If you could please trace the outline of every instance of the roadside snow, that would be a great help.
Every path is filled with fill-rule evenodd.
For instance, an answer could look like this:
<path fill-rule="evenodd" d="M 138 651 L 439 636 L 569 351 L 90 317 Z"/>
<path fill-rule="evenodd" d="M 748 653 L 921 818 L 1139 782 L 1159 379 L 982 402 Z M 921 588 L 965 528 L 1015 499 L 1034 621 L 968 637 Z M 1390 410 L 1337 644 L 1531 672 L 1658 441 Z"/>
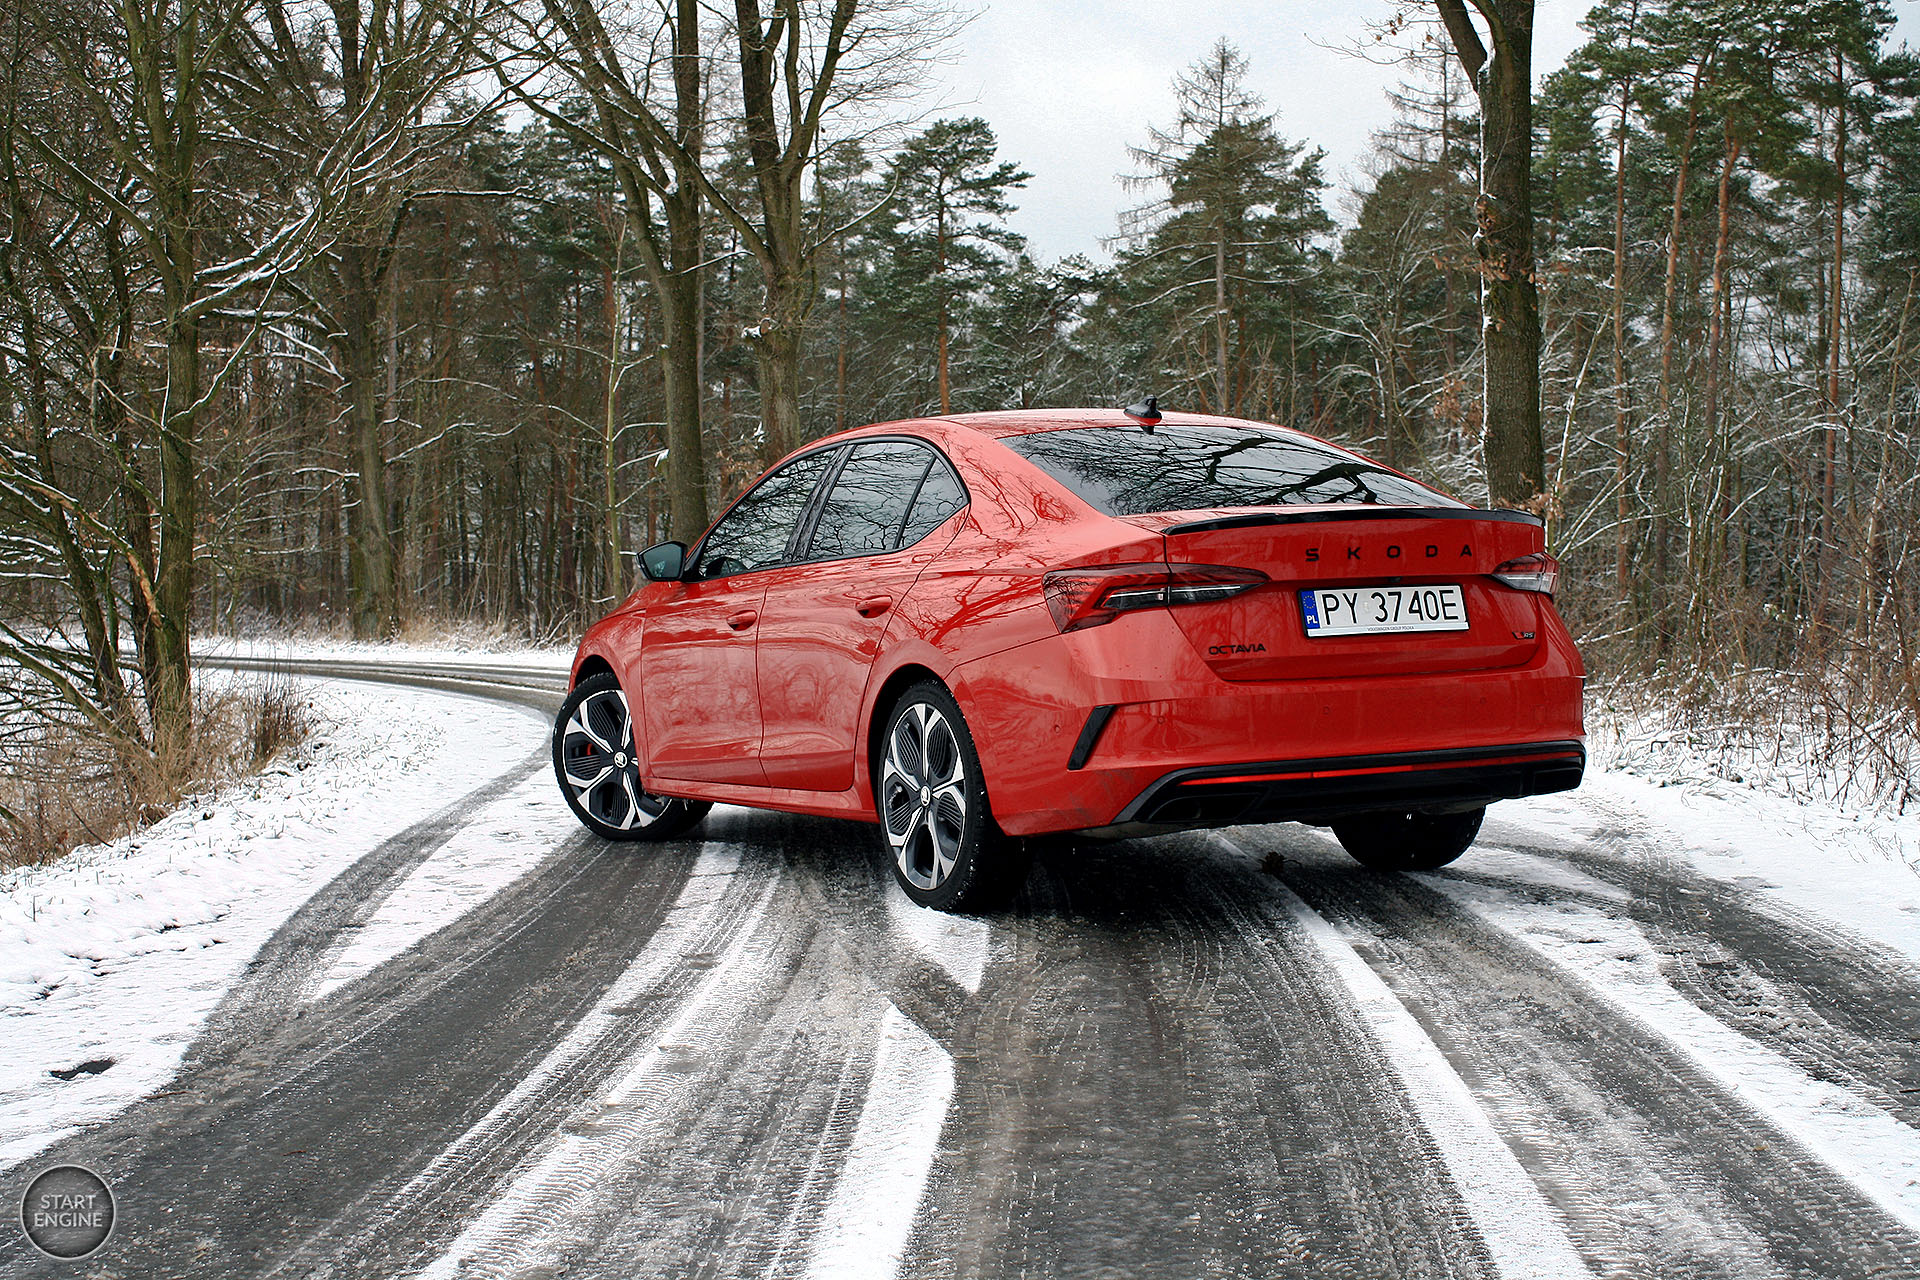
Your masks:
<path fill-rule="evenodd" d="M 324 727 L 295 757 L 176 812 L 149 829 L 115 842 L 78 851 L 57 863 L 0 874 L 0 1088 L 0 1167 L 20 1162 L 77 1127 L 98 1122 L 169 1082 L 206 1017 L 282 921 L 327 880 L 395 833 L 527 757 L 545 737 L 540 718 L 500 704 L 447 693 L 304 680 Z"/>
<path fill-rule="evenodd" d="M 1498 846 L 1505 825 L 1581 844 L 1608 842 L 1646 858 L 1674 861 L 1755 895 L 1757 904 L 1811 915 L 1892 950 L 1920 968 L 1920 815 L 1890 816 L 1852 813 L 1815 801 L 1798 801 L 1721 782 L 1679 779 L 1664 785 L 1618 773 L 1592 771 L 1580 790 L 1494 807 L 1482 842 Z M 1461 866 L 1468 869 L 1484 852 L 1476 849 Z"/>
<path fill-rule="evenodd" d="M 562 681 L 570 669 L 575 650 L 571 647 L 490 647 L 482 649 L 429 645 L 359 642 L 349 640 L 210 637 L 195 639 L 195 659 L 218 663 L 221 659 L 279 662 L 347 661 L 393 665 L 455 665 L 463 672 L 488 670 L 552 674 Z"/>

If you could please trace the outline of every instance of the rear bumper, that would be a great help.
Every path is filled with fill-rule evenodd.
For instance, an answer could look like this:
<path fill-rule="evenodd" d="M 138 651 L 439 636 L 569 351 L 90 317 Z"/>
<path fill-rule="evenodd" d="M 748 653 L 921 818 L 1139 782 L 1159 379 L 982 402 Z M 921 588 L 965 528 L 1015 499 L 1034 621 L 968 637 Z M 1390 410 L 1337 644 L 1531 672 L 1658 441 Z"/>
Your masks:
<path fill-rule="evenodd" d="M 996 820 L 1011 835 L 1169 826 L 1306 819 L 1399 806 L 1436 808 L 1540 793 L 1577 784 L 1583 760 L 1583 673 L 1570 640 L 1553 620 L 1533 661 L 1504 670 L 1250 682 L 1225 682 L 1204 665 L 1167 611 L 1144 611 L 1106 626 L 1026 644 L 959 667 L 952 682 L 979 751 Z M 1185 817 L 1160 805 L 1210 797 L 1212 807 Z M 1272 777 L 1255 784 L 1219 781 L 1265 774 L 1328 774 L 1357 769 L 1346 777 Z M 1558 752 L 1560 763 L 1534 758 Z"/>
<path fill-rule="evenodd" d="M 1122 809 L 1110 827 L 1116 831 L 1288 821 L 1320 822 L 1356 813 L 1387 809 L 1448 809 L 1577 788 L 1584 773 L 1585 752 L 1581 742 L 1569 740 L 1476 748 L 1407 752 L 1173 770 L 1151 784 Z"/>

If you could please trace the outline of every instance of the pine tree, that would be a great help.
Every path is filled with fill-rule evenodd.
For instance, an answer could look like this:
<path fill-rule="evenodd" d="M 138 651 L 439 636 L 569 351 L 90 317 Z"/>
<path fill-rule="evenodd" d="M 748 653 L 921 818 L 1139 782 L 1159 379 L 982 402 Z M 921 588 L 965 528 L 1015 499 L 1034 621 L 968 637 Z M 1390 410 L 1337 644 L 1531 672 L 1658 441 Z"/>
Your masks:
<path fill-rule="evenodd" d="M 1273 365 L 1279 341 L 1297 357 L 1297 338 L 1287 321 L 1298 317 L 1321 241 L 1334 225 L 1321 204 L 1323 152 L 1283 141 L 1275 132 L 1274 119 L 1245 85 L 1249 65 L 1224 38 L 1173 83 L 1179 110 L 1171 127 L 1149 129 L 1149 145 L 1131 150 L 1144 172 L 1125 179 L 1131 186 L 1154 190 L 1158 198 L 1123 215 L 1120 273 L 1130 279 L 1130 305 L 1163 334 L 1163 374 L 1198 392 L 1205 404 L 1227 415 L 1243 413 L 1262 389 L 1273 404 Z M 1298 372 L 1289 358 L 1289 379 Z"/>
<path fill-rule="evenodd" d="M 885 181 L 891 194 L 876 236 L 882 259 L 876 308 L 896 336 L 930 344 L 934 360 L 932 401 L 942 413 L 952 412 L 955 339 L 963 341 L 982 298 L 1008 277 L 1013 256 L 1024 247 L 1024 239 L 1003 224 L 1014 208 L 1008 194 L 1032 177 L 1012 163 L 996 160 L 997 143 L 989 124 L 975 117 L 936 122 L 907 141 L 889 163 Z"/>

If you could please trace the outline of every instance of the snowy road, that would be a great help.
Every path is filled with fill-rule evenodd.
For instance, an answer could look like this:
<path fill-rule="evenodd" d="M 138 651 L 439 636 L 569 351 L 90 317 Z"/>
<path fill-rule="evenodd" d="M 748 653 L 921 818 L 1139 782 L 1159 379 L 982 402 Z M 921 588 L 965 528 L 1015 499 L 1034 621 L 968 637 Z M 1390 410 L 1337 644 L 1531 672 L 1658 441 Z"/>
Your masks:
<path fill-rule="evenodd" d="M 432 810 L 348 862 L 282 922 L 202 1022 L 175 1080 L 101 1124 L 62 1138 L 6 1171 L 8 1210 L 33 1171 L 67 1160 L 107 1176 L 122 1216 L 98 1272 L 134 1276 L 1057 1276 L 1920 1277 L 1920 974 L 1908 940 L 1920 903 L 1894 866 L 1857 932 L 1815 909 L 1840 893 L 1701 874 L 1718 857 L 1605 788 L 1544 806 L 1496 808 L 1476 851 L 1447 874 L 1385 878 L 1362 872 L 1322 833 L 1296 827 L 1237 829 L 1113 845 L 1049 844 L 1013 911 L 984 920 L 927 914 L 897 895 L 868 827 L 722 808 L 687 842 L 613 849 L 579 831 L 553 790 L 541 746 L 556 679 L 535 667 L 422 661 L 378 669 L 340 659 L 308 672 L 449 690 L 425 705 L 493 701 L 496 772 L 462 778 Z M 33 1255 L 14 1226 L 0 1237 L 0 1276 L 81 1274 Z M 5 1020 L 8 1057 L 36 1049 L 30 1008 Z"/>

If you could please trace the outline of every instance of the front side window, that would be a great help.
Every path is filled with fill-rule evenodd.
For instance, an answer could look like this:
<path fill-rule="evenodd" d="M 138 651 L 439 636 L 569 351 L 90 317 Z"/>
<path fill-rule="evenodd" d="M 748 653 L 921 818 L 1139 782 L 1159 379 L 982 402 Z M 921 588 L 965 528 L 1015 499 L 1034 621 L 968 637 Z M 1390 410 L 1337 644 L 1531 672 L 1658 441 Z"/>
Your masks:
<path fill-rule="evenodd" d="M 772 473 L 737 503 L 702 542 L 691 579 L 707 580 L 769 567 L 785 561 L 789 543 L 819 483 L 828 472 L 839 450 L 828 448 L 797 458 Z"/>
<path fill-rule="evenodd" d="M 1151 433 L 1135 428 L 1074 428 L 1007 438 L 1002 442 L 1042 468 L 1101 513 L 1116 516 L 1203 509 L 1352 503 L 1462 508 L 1465 504 L 1359 457 L 1291 432 L 1234 427 L 1163 425 Z"/>

